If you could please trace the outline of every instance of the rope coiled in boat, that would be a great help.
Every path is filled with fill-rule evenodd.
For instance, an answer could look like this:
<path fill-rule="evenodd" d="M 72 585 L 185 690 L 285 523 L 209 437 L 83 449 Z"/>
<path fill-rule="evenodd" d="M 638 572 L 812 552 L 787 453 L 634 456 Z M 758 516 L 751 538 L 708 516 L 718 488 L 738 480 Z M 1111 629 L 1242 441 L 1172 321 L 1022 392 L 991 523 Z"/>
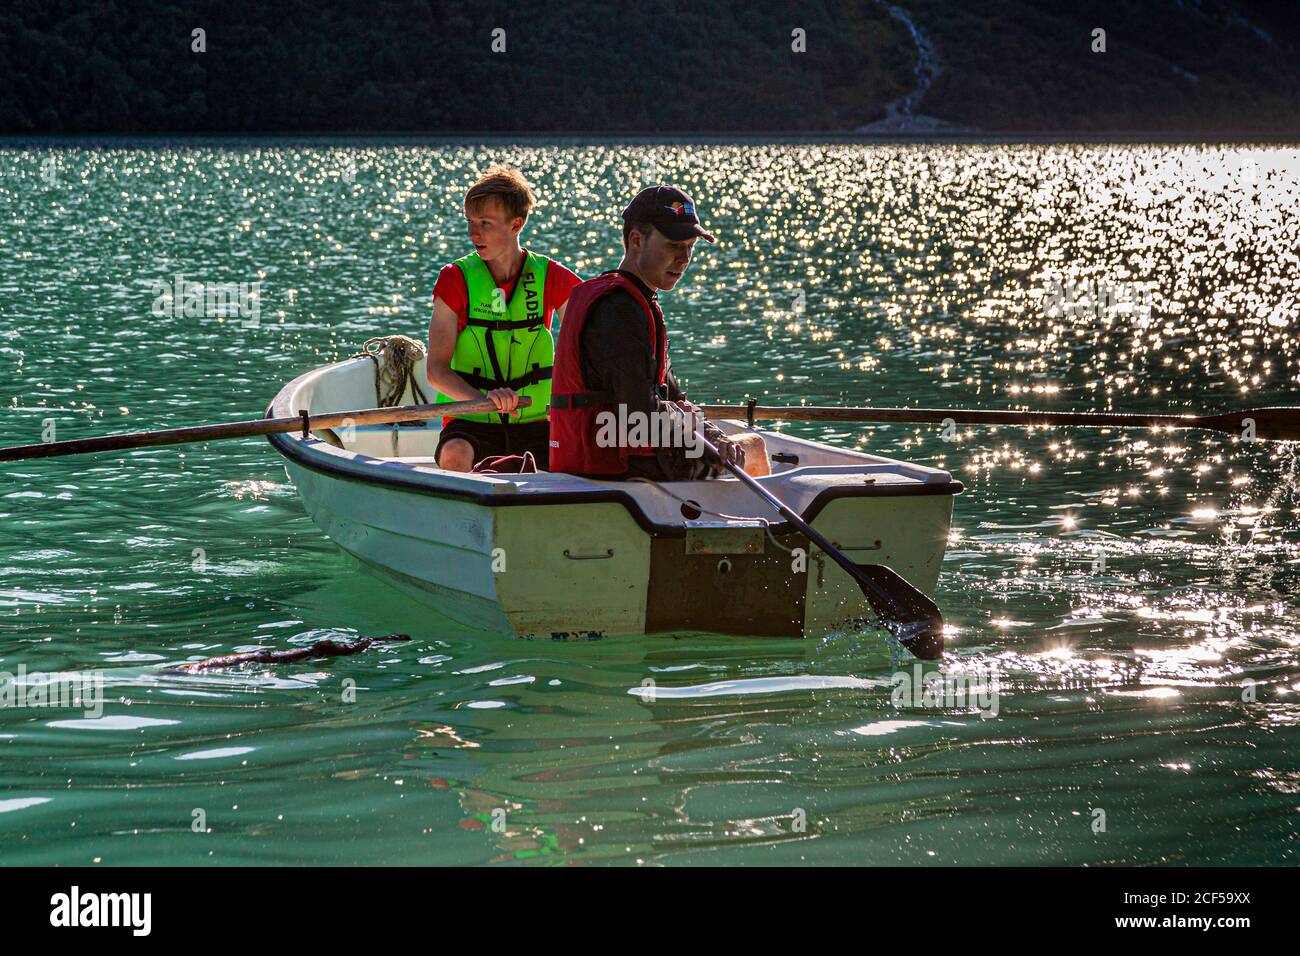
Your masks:
<path fill-rule="evenodd" d="M 361 350 L 350 358 L 369 358 L 374 365 L 375 407 L 382 408 L 394 407 L 400 404 L 409 384 L 413 404 L 429 404 L 429 399 L 420 383 L 421 373 L 417 373 L 417 367 L 422 367 L 426 353 L 423 343 L 401 334 L 373 337 L 365 341 Z M 327 443 L 339 448 L 344 448 L 343 442 L 332 429 L 321 429 L 317 432 Z M 399 456 L 397 425 L 391 431 L 393 457 Z"/>
<path fill-rule="evenodd" d="M 427 404 L 428 400 L 415 369 L 425 358 L 425 347 L 421 342 L 401 334 L 373 337 L 365 341 L 361 351 L 351 357 L 367 357 L 375 364 L 376 407 L 393 407 L 399 404 L 409 384 L 413 399 L 419 398 L 418 404 Z"/>

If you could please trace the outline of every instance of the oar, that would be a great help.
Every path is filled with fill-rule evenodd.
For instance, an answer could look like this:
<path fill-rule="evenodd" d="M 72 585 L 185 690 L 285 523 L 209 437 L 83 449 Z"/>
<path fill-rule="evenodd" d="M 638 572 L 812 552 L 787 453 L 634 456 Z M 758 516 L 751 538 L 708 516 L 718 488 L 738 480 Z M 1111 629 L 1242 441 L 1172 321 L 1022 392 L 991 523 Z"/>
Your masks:
<path fill-rule="evenodd" d="M 902 644 L 920 659 L 938 659 L 943 653 L 942 617 L 940 610 L 932 600 L 887 566 L 875 564 L 861 565 L 852 561 L 797 513 L 786 505 L 752 476 L 733 463 L 721 458 L 716 447 L 697 429 L 696 437 L 704 449 L 719 459 L 727 470 L 758 495 L 845 570 L 858 585 L 880 619 L 881 624 Z"/>
<path fill-rule="evenodd" d="M 1300 441 L 1300 407 L 1267 407 L 1208 415 L 1188 415 L 958 409 L 798 406 L 739 406 L 707 405 L 699 408 L 706 417 L 778 420 L 850 422 L 900 422 L 1008 425 L 1154 427 L 1203 429 L 1274 441 Z"/>
<path fill-rule="evenodd" d="M 0 448 L 0 462 L 167 445 L 299 431 L 306 435 L 313 429 L 330 429 L 352 425 L 385 424 L 439 417 L 496 412 L 496 406 L 489 398 L 461 402 L 376 408 L 311 415 L 301 410 L 297 417 L 271 418 L 160 430 L 136 432 Z M 531 399 L 520 396 L 519 407 L 531 405 Z"/>

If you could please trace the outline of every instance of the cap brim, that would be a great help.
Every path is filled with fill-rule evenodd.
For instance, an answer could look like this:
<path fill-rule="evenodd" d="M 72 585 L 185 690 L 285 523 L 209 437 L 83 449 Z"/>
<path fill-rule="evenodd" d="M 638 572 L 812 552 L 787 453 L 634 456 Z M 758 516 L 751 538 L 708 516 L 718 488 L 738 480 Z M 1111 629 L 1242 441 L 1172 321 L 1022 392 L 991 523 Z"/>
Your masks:
<path fill-rule="evenodd" d="M 677 223 L 665 226 L 656 223 L 655 227 L 669 239 L 675 241 L 681 241 L 696 237 L 702 238 L 711 243 L 715 242 L 715 237 L 703 229 L 699 223 Z"/>

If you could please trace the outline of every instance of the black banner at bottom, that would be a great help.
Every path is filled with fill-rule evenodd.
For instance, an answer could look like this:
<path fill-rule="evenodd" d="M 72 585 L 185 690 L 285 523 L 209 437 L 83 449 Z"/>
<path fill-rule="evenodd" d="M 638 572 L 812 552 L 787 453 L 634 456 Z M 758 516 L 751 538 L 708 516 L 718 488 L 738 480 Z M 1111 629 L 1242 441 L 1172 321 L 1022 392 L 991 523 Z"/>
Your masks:
<path fill-rule="evenodd" d="M 1280 912 L 1296 881 L 1294 869 L 968 869 L 740 868 L 608 873 L 585 867 L 557 867 L 545 872 L 524 868 L 448 869 L 213 868 L 209 869 L 0 869 L 5 927 L 20 939 L 36 934 L 112 937 L 122 942 L 149 939 L 243 942 L 254 932 L 260 942 L 283 937 L 297 944 L 375 942 L 378 920 L 388 921 L 404 913 L 426 923 L 429 918 L 457 919 L 471 933 L 475 916 L 494 924 L 493 910 L 500 905 L 510 926 L 532 914 L 551 922 L 560 916 L 574 933 L 584 933 L 589 920 L 642 923 L 647 928 L 723 919 L 728 940 L 796 928 L 812 917 L 820 933 L 842 923 L 848 932 L 863 932 L 862 919 L 918 917 L 924 933 L 978 933 L 993 921 L 1004 930 L 1033 931 L 1069 939 L 1197 933 L 1225 941 L 1262 929 L 1276 933 L 1291 925 Z"/>

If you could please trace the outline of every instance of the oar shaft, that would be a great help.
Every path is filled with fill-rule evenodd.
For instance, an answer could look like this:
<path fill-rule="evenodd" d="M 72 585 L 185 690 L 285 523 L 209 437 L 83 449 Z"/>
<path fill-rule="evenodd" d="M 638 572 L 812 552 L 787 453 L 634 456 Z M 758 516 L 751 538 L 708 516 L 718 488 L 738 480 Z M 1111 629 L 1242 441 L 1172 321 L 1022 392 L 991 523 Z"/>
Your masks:
<path fill-rule="evenodd" d="M 697 440 L 703 443 L 705 450 L 721 460 L 724 468 L 755 492 L 805 536 L 829 555 L 849 573 L 856 576 L 856 565 L 827 539 L 792 509 L 787 506 L 756 479 L 742 468 L 721 458 L 716 447 L 701 434 L 697 432 Z"/>
<path fill-rule="evenodd" d="M 710 405 L 700 408 L 707 417 L 803 421 L 848 422 L 899 422 L 1001 425 L 1076 426 L 1139 428 L 1205 429 L 1238 436 L 1243 441 L 1262 440 L 1288 442 L 1300 441 L 1300 408 L 1283 406 L 1254 408 L 1222 413 L 1195 415 L 1018 410 L 853 407 L 797 406 L 755 406 Z"/>
<path fill-rule="evenodd" d="M 0 448 L 0 462 L 167 445 L 299 431 L 303 426 L 302 416 L 281 418 L 266 418 L 227 423 L 128 433 Z M 496 407 L 490 399 L 480 399 L 461 402 L 376 408 L 308 415 L 309 429 L 331 429 L 353 425 L 385 424 L 439 417 L 495 412 Z M 519 407 L 527 407 L 532 401 L 526 397 L 519 397 Z"/>
<path fill-rule="evenodd" d="M 775 420 L 862 422 L 908 422 L 941 424 L 950 420 L 956 424 L 970 424 L 1109 425 L 1127 427 L 1203 427 L 1201 417 L 1160 414 L 1099 413 L 910 408 L 800 406 L 756 406 L 751 410 L 754 419 Z M 700 409 L 707 418 L 746 418 L 751 412 L 748 406 L 705 405 Z"/>

